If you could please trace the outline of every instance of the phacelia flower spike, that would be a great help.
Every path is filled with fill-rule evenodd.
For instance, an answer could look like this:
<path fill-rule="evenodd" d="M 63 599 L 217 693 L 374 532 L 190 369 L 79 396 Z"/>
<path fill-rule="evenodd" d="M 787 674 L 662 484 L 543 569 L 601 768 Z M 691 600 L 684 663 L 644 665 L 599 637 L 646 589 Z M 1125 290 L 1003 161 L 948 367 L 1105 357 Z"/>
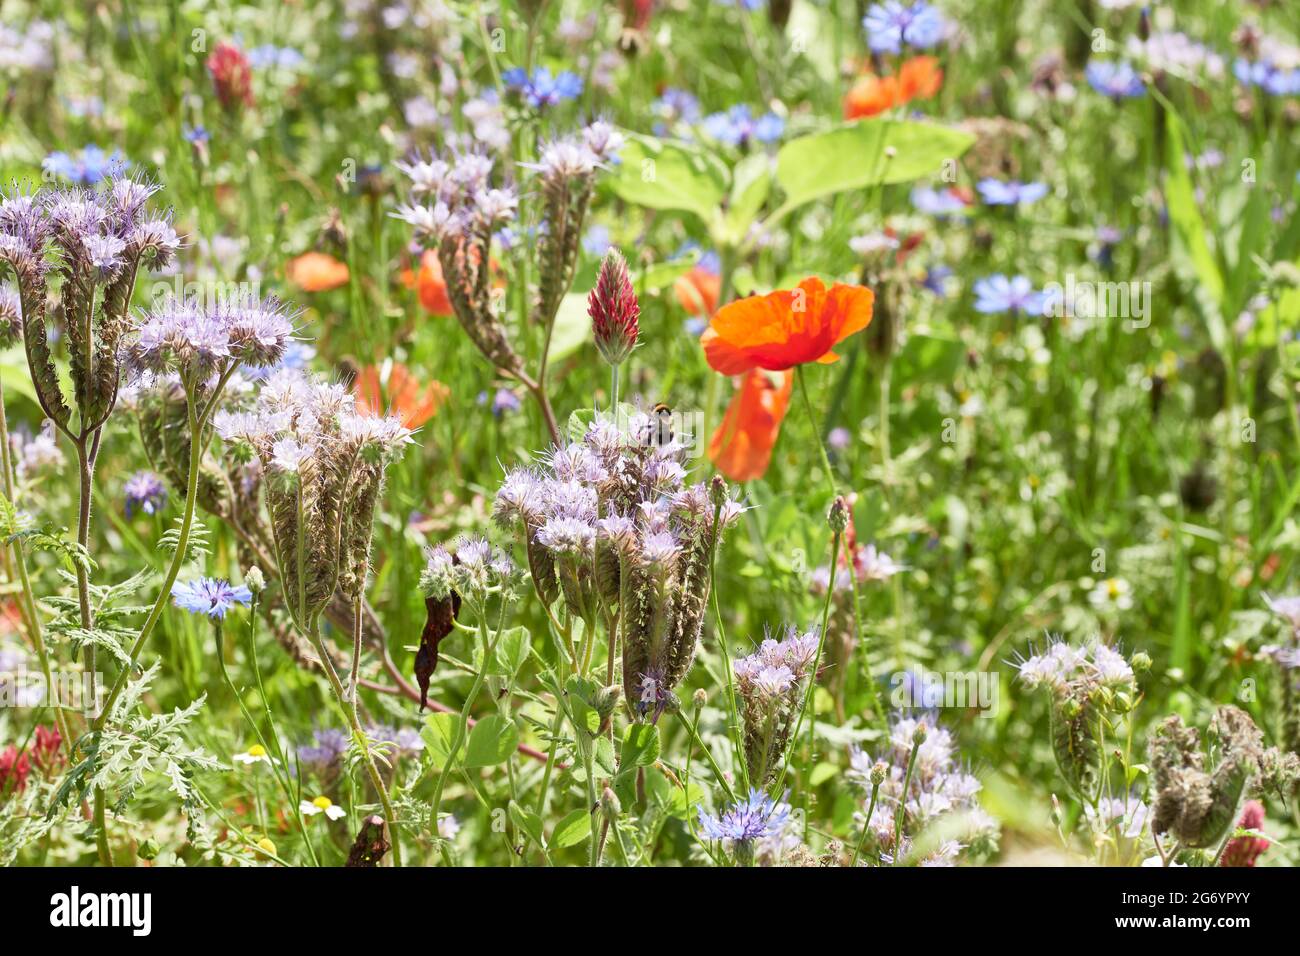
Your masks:
<path fill-rule="evenodd" d="M 625 361 L 635 346 L 638 335 L 639 304 L 630 277 L 626 261 L 616 248 L 611 248 L 603 258 L 596 285 L 588 295 L 588 313 L 591 318 L 596 346 L 605 360 L 611 365 L 618 365 Z"/>

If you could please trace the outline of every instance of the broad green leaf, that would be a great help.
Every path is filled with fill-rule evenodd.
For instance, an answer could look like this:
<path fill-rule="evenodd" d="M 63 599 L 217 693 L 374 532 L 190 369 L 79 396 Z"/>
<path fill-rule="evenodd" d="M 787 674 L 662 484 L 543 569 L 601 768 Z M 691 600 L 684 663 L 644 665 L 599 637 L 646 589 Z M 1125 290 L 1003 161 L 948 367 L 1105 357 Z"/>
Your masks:
<path fill-rule="evenodd" d="M 897 388 L 923 382 L 933 381 L 952 382 L 966 355 L 966 348 L 958 339 L 931 333 L 918 333 L 910 336 L 894 361 L 894 381 Z"/>
<path fill-rule="evenodd" d="M 946 160 L 956 160 L 974 141 L 973 135 L 941 125 L 923 122 L 876 119 L 845 124 L 827 131 L 795 139 L 782 146 L 777 155 L 776 180 L 785 193 L 783 208 L 793 208 L 818 198 L 849 190 L 884 184 L 902 183 L 938 173 Z M 885 154 L 891 146 L 894 151 L 892 159 Z"/>
<path fill-rule="evenodd" d="M 644 268 L 638 275 L 634 283 L 639 292 L 654 292 L 672 285 L 676 280 L 690 271 L 697 261 L 693 258 L 683 258 L 669 261 L 654 263 Z"/>
<path fill-rule="evenodd" d="M 482 767 L 495 765 L 507 761 L 518 744 L 518 730 L 513 721 L 500 714 L 491 714 L 479 720 L 471 732 L 464 762 L 465 767 Z"/>
<path fill-rule="evenodd" d="M 697 811 L 697 807 L 704 801 L 704 791 L 696 783 L 688 783 L 686 790 L 676 787 L 672 788 L 671 795 L 667 805 L 667 813 L 679 819 L 686 819 L 694 815 Z"/>
<path fill-rule="evenodd" d="M 490 664 L 489 673 L 510 678 L 515 676 L 531 654 L 531 635 L 526 627 L 518 626 L 503 631 L 497 639 L 493 660 Z"/>
<path fill-rule="evenodd" d="M 591 339 L 591 321 L 587 311 L 587 292 L 571 292 L 564 296 L 557 312 L 550 345 L 549 358 L 551 362 L 556 362 L 577 352 Z"/>
<path fill-rule="evenodd" d="M 445 713 L 432 713 L 425 717 L 424 726 L 421 731 L 421 736 L 426 745 L 426 752 L 437 769 L 444 770 L 456 732 L 460 715 Z"/>
<path fill-rule="evenodd" d="M 564 817 L 555 827 L 551 836 L 550 845 L 555 848 L 562 848 L 575 845 L 587 839 L 591 831 L 591 813 L 586 809 L 579 809 L 573 811 Z"/>
<path fill-rule="evenodd" d="M 722 238 L 725 244 L 734 245 L 743 240 L 770 194 L 772 178 L 771 162 L 765 153 L 756 153 L 741 160 L 733 170 L 731 190 L 726 213 L 724 217 Z"/>
<path fill-rule="evenodd" d="M 518 829 L 528 836 L 538 847 L 545 849 L 544 833 L 542 821 L 536 814 L 512 800 L 508 805 L 508 813 L 512 821 Z"/>
<path fill-rule="evenodd" d="M 728 177 L 726 166 L 715 157 L 687 144 L 631 134 L 620 155 L 620 161 L 609 181 L 615 193 L 630 203 L 660 210 L 679 210 L 694 213 L 706 223 L 712 222 L 726 194 Z"/>
<path fill-rule="evenodd" d="M 628 725 L 624 733 L 620 754 L 620 768 L 626 772 L 630 767 L 651 765 L 659 758 L 660 746 L 657 726 L 651 724 L 636 723 Z"/>

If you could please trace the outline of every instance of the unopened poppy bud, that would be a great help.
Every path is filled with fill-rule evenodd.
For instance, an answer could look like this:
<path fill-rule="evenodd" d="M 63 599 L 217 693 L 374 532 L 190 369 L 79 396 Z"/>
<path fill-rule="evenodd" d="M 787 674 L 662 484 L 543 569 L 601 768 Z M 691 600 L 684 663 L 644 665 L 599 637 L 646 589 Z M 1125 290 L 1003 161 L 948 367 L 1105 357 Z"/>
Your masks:
<path fill-rule="evenodd" d="M 598 689 L 595 693 L 592 702 L 594 708 L 603 720 L 609 717 L 615 710 L 622 695 L 622 687 L 618 685 L 612 685 Z"/>
<path fill-rule="evenodd" d="M 709 490 L 710 500 L 715 507 L 720 507 L 725 504 L 728 496 L 728 490 L 726 480 L 720 475 L 714 475 L 710 482 Z"/>
<path fill-rule="evenodd" d="M 693 698 L 694 707 L 698 710 L 703 708 L 707 701 L 707 693 L 703 688 L 699 688 L 694 691 Z"/>
<path fill-rule="evenodd" d="M 255 565 L 247 569 L 244 575 L 244 581 L 249 590 L 256 594 L 264 590 L 266 583 L 264 575 L 260 568 Z"/>
<path fill-rule="evenodd" d="M 596 284 L 588 295 L 588 313 L 592 320 L 595 343 L 602 356 L 611 365 L 619 365 L 628 357 L 636 343 L 638 335 L 639 306 L 625 260 L 616 248 L 610 248 L 602 262 Z"/>
<path fill-rule="evenodd" d="M 831 506 L 828 515 L 828 523 L 832 531 L 836 534 L 841 534 L 847 529 L 849 518 L 849 510 L 847 502 L 842 495 L 836 497 Z"/>
<path fill-rule="evenodd" d="M 607 820 L 612 824 L 621 813 L 621 804 L 615 792 L 610 787 L 605 787 L 600 799 L 600 805 L 602 812 Z"/>
<path fill-rule="evenodd" d="M 870 772 L 870 779 L 873 786 L 880 786 L 887 777 L 889 768 L 885 762 L 881 761 L 877 761 L 873 766 Z"/>
<path fill-rule="evenodd" d="M 161 851 L 160 845 L 154 839 L 147 839 L 140 843 L 137 849 L 137 857 L 142 860 L 151 861 L 155 859 Z"/>
<path fill-rule="evenodd" d="M 925 722 L 921 721 L 917 725 L 913 732 L 912 739 L 913 744 L 918 746 L 926 740 L 928 732 Z"/>

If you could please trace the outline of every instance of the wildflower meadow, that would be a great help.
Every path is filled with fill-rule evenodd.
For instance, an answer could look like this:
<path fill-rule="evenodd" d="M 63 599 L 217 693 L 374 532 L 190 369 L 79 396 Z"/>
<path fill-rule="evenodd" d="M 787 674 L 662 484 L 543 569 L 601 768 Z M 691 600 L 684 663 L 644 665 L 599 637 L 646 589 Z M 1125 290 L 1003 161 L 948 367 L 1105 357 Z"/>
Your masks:
<path fill-rule="evenodd" d="M 0 864 L 43 868 L 726 868 L 1099 867 L 1195 870 L 1292 867 L 1300 861 L 1300 13 L 1292 0 L 487 0 L 102 0 L 0 0 Z M 88 924 L 75 887 L 52 925 Z M 876 893 L 901 874 L 862 875 Z"/>

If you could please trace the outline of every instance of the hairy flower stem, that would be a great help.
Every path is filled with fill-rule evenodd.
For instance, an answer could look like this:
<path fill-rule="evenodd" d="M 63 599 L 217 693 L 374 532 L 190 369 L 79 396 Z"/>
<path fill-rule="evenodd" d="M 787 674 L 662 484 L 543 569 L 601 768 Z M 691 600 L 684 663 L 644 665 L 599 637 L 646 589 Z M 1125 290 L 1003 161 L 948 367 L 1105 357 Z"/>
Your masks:
<path fill-rule="evenodd" d="M 359 675 L 359 667 L 363 636 L 362 619 L 362 604 L 359 596 L 354 600 L 353 609 L 353 623 L 352 627 L 353 647 L 348 687 L 347 686 L 348 699 L 355 704 L 357 697 L 357 690 Z"/>
<path fill-rule="evenodd" d="M 618 413 L 619 391 L 620 380 L 619 382 L 620 364 L 613 364 L 611 367 L 611 414 L 617 420 Z"/>
<path fill-rule="evenodd" d="M 89 634 L 93 628 L 93 611 L 91 605 L 88 563 L 91 502 L 93 491 L 93 465 L 88 451 L 87 438 L 83 435 L 76 443 L 79 474 L 79 492 L 77 542 L 80 553 L 75 564 L 79 608 L 82 630 Z M 92 641 L 86 645 L 85 664 L 87 673 L 89 696 L 92 703 L 98 699 L 97 656 L 96 644 Z"/>
<path fill-rule="evenodd" d="M 436 829 L 445 784 L 452 771 L 460 749 L 465 744 L 470 711 L 484 683 L 488 667 L 494 653 L 500 630 L 494 635 L 490 635 L 488 631 L 485 606 L 480 605 L 477 609 L 479 620 L 479 633 L 484 650 L 482 659 L 464 703 L 457 722 L 456 732 L 448 752 L 444 766 L 440 772 L 431 802 L 431 813 L 430 817 Z"/>
<path fill-rule="evenodd" d="M 393 809 L 386 786 L 372 756 L 367 738 L 361 726 L 355 702 L 347 698 L 347 691 L 332 664 L 319 628 L 319 618 L 314 618 L 310 624 L 309 637 L 325 665 L 324 670 L 339 704 L 349 723 L 356 744 L 362 754 L 367 771 L 386 815 L 391 838 L 394 866 L 401 866 L 401 853 L 396 814 Z"/>
<path fill-rule="evenodd" d="M 901 856 L 901 839 L 906 810 L 906 805 L 910 790 L 910 782 L 912 778 L 919 749 L 923 740 L 914 737 L 908 761 L 895 820 L 895 834 L 891 866 L 897 866 Z"/>
<path fill-rule="evenodd" d="M 222 375 L 205 407 L 198 410 L 196 384 L 190 379 L 185 380 L 189 432 L 191 437 L 185 503 L 176 549 L 155 602 L 128 653 L 128 661 L 121 669 L 92 725 L 92 731 L 97 735 L 102 733 L 116 700 L 124 689 L 137 660 L 166 606 L 173 586 L 185 561 L 195 513 L 198 481 L 204 447 L 203 432 L 222 390 L 236 367 L 233 362 Z M 94 824 L 98 835 L 101 864 L 112 866 L 111 853 L 107 839 L 104 793 L 101 787 L 95 789 Z"/>
<path fill-rule="evenodd" d="M 63 748 L 71 755 L 73 739 L 65 713 L 60 703 L 53 699 L 53 683 L 48 650 L 45 645 L 43 629 L 26 565 L 25 550 L 20 540 L 14 539 L 11 544 L 12 563 L 18 577 L 20 588 L 20 599 L 17 603 L 29 638 L 36 652 L 47 692 L 51 697 L 50 705 L 54 712 L 54 720 L 61 735 Z M 13 462 L 4 399 L 3 383 L 0 381 L 0 466 L 3 470 L 2 487 L 6 499 L 16 511 Z"/>
<path fill-rule="evenodd" d="M 695 723 L 689 723 L 679 710 L 676 715 L 687 731 L 694 746 L 698 747 L 708 763 L 716 780 L 725 793 L 729 802 L 736 802 L 734 792 L 710 751 L 703 742 L 698 733 L 698 710 Z M 740 766 L 745 766 L 742 760 Z"/>
<path fill-rule="evenodd" d="M 861 852 L 865 844 L 867 836 L 870 831 L 870 825 L 876 804 L 880 787 L 880 783 L 873 783 L 870 799 L 861 835 L 850 862 L 850 867 L 856 867 Z"/>
<path fill-rule="evenodd" d="M 726 682 L 726 694 L 728 725 L 728 737 L 732 744 L 735 763 L 740 769 L 743 785 L 747 792 L 750 785 L 747 762 L 744 758 L 744 747 L 740 720 L 736 700 L 735 683 L 725 628 L 721 613 L 716 578 L 716 562 L 721 504 L 715 504 L 712 525 L 709 560 L 710 592 L 718 634 L 719 646 L 722 652 L 724 677 Z"/>
<path fill-rule="evenodd" d="M 797 747 L 801 728 L 814 696 L 817 676 L 825 645 L 828 622 L 833 594 L 834 570 L 837 566 L 842 532 L 834 531 L 832 535 L 830 567 L 832 571 L 831 586 L 827 590 L 827 596 L 824 604 L 817 651 L 809 671 L 808 683 L 793 732 L 790 738 L 791 742 L 784 761 L 783 767 L 770 793 L 774 799 L 782 792 L 782 787 L 789 770 L 790 762 Z M 815 717 L 809 729 L 809 746 L 811 751 L 813 746 Z M 807 827 L 807 821 L 805 815 L 805 832 Z"/>
<path fill-rule="evenodd" d="M 806 413 L 815 438 L 831 499 L 833 500 L 837 494 L 833 471 L 822 437 L 820 426 L 810 400 L 803 365 L 795 367 L 795 375 L 798 381 L 799 389 Z M 834 564 L 832 564 L 832 581 L 834 577 Z"/>

